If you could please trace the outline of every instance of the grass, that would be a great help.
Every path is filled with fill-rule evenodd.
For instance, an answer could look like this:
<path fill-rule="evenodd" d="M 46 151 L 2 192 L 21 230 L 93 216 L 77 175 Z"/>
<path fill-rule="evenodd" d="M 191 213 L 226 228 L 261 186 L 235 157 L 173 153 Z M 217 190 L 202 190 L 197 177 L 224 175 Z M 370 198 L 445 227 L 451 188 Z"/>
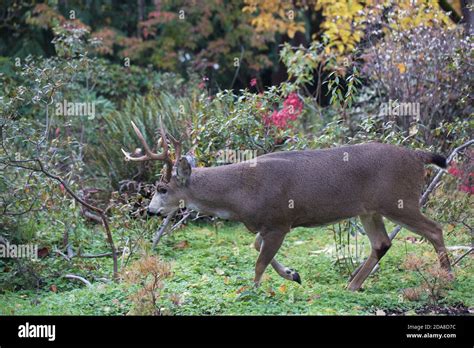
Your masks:
<path fill-rule="evenodd" d="M 303 281 L 302 285 L 284 280 L 270 267 L 266 271 L 262 285 L 258 290 L 252 287 L 253 270 L 257 255 L 253 247 L 253 237 L 241 224 L 226 224 L 216 229 L 211 225 L 193 225 L 182 229 L 170 237 L 163 238 L 155 253 L 165 260 L 172 263 L 172 277 L 163 281 L 165 285 L 160 306 L 169 314 L 180 315 L 357 315 L 374 314 L 377 309 L 392 310 L 402 310 L 411 314 L 416 309 L 427 304 L 427 300 L 412 302 L 403 299 L 402 289 L 419 285 L 422 278 L 415 272 L 405 270 L 402 266 L 404 259 L 413 253 L 429 258 L 434 265 L 437 260 L 432 246 L 426 242 L 413 243 L 406 238 L 414 235 L 405 231 L 401 232 L 382 261 L 380 269 L 365 282 L 363 291 L 355 293 L 345 290 L 349 273 L 334 264 L 334 236 L 327 227 L 313 229 L 297 228 L 288 235 L 277 257 L 280 262 L 298 271 Z M 128 297 L 136 288 L 122 283 L 103 283 L 96 281 L 90 289 L 80 283 L 56 278 L 51 274 L 49 282 L 39 290 L 7 291 L 0 295 L 0 315 L 122 315 L 128 313 L 132 305 Z M 468 307 L 474 307 L 472 288 L 474 284 L 473 259 L 468 255 L 455 270 L 456 278 L 441 303 L 447 305 L 462 303 Z M 83 260 L 77 259 L 69 267 L 78 274 L 103 273 L 111 269 L 111 259 Z M 451 233 L 446 236 L 447 245 L 470 245 L 469 237 Z M 53 255 L 38 262 L 44 263 L 42 271 L 55 264 L 68 262 Z M 359 236 L 359 241 L 364 241 L 364 252 L 368 253 L 368 243 L 365 236 Z M 172 294 L 179 296 L 179 305 L 169 299 Z M 55 291 L 50 290 L 55 285 Z"/>

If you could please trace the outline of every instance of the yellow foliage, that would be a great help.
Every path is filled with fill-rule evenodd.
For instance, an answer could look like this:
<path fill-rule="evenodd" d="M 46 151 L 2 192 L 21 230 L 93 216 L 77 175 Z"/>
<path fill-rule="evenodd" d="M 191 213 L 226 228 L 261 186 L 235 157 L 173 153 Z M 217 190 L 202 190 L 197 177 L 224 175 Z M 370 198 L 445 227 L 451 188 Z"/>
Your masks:
<path fill-rule="evenodd" d="M 304 22 L 296 20 L 297 10 L 293 4 L 293 1 L 285 0 L 281 1 L 275 0 L 244 0 L 245 5 L 242 10 L 244 13 L 255 14 L 257 15 L 251 20 L 251 25 L 255 28 L 258 33 L 264 32 L 275 33 L 286 33 L 291 38 L 293 38 L 296 32 L 305 32 Z M 300 1 L 296 1 L 297 8 L 303 6 Z M 312 3 L 312 1 L 308 1 L 308 3 Z"/>
<path fill-rule="evenodd" d="M 343 56 L 354 50 L 363 37 L 366 26 L 367 16 L 380 16 L 384 9 L 390 9 L 388 17 L 388 25 L 383 29 L 386 34 L 393 30 L 406 30 L 422 25 L 439 25 L 448 28 L 455 26 L 443 11 L 436 0 L 310 0 L 304 1 L 298 0 L 294 1 L 286 0 L 281 1 L 275 0 L 244 0 L 243 12 L 255 15 L 251 22 L 257 33 L 285 33 L 292 39 L 297 31 L 305 33 L 304 21 L 298 17 L 298 13 L 311 8 L 322 13 L 325 20 L 320 24 L 322 33 L 328 38 L 327 53 L 334 53 L 338 56 Z"/>
<path fill-rule="evenodd" d="M 286 284 L 283 284 L 277 289 L 281 292 L 279 293 L 283 293 L 283 294 L 287 292 L 287 288 Z"/>
<path fill-rule="evenodd" d="M 355 48 L 356 44 L 360 41 L 365 27 L 366 12 L 363 11 L 365 6 L 374 6 L 374 1 L 343 0 L 339 1 L 325 0 L 320 0 L 316 2 L 315 10 L 322 11 L 325 21 L 320 25 L 329 40 L 328 48 L 335 47 L 339 56 L 351 51 Z"/>
<path fill-rule="evenodd" d="M 406 72 L 406 68 L 405 64 L 401 63 L 400 63 L 396 65 L 398 66 L 397 67 L 402 74 Z"/>

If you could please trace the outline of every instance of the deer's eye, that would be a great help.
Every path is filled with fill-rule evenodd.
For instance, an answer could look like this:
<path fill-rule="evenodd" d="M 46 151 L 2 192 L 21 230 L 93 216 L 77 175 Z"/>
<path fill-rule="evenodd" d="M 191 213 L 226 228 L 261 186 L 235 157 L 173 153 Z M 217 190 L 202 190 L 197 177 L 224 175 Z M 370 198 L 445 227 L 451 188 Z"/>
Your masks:
<path fill-rule="evenodd" d="M 167 193 L 167 189 L 163 187 L 158 187 L 157 190 L 158 193 L 161 194 L 165 194 Z"/>

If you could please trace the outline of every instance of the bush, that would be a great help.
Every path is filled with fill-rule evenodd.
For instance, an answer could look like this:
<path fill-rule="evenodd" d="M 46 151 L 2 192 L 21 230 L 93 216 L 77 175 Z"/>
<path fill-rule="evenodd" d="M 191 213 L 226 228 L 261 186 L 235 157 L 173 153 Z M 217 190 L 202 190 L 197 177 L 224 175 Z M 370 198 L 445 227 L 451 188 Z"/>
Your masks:
<path fill-rule="evenodd" d="M 424 258 L 416 255 L 407 255 L 404 265 L 404 268 L 410 271 L 414 271 L 420 280 L 420 285 L 417 287 L 405 289 L 403 293 L 405 298 L 410 301 L 419 301 L 424 294 L 433 305 L 438 305 L 445 295 L 447 291 L 451 286 L 451 278 L 448 272 L 440 267 L 439 265 L 429 266 L 430 262 Z"/>
<path fill-rule="evenodd" d="M 164 92 L 157 96 L 150 94 L 143 97 L 136 96 L 127 99 L 122 108 L 107 115 L 104 119 L 104 125 L 100 128 L 104 136 L 98 139 L 99 147 L 87 146 L 86 153 L 91 159 L 91 169 L 98 175 L 106 178 L 114 189 L 118 189 L 122 180 L 131 179 L 139 181 L 156 181 L 159 177 L 160 170 L 163 165 L 162 161 L 136 162 L 125 162 L 121 148 L 134 152 L 137 144 L 141 145 L 131 125 L 132 120 L 141 131 L 150 146 L 156 146 L 159 137 L 160 117 L 169 133 L 177 138 L 182 140 L 184 149 L 189 148 L 189 143 L 186 138 L 187 130 L 190 125 L 191 119 L 195 106 L 190 98 L 177 97 Z"/>
<path fill-rule="evenodd" d="M 455 140 L 458 134 L 449 133 L 448 128 L 443 128 L 434 135 L 432 131 L 444 124 L 451 124 L 455 122 L 466 120 L 473 111 L 473 100 L 470 91 L 473 84 L 474 68 L 472 52 L 472 42 L 460 28 L 448 30 L 438 26 L 431 26 L 421 25 L 415 28 L 402 31 L 393 30 L 391 35 L 384 35 L 380 42 L 376 44 L 364 54 L 363 74 L 370 79 L 371 88 L 380 94 L 379 103 L 392 103 L 394 110 L 398 105 L 398 110 L 403 111 L 401 103 L 417 103 L 419 107 L 419 115 L 388 114 L 383 111 L 384 104 L 377 109 L 374 117 L 379 117 L 385 122 L 393 120 L 405 137 L 416 131 L 424 143 L 437 146 L 444 150 L 448 148 L 449 142 Z"/>
<path fill-rule="evenodd" d="M 164 285 L 162 280 L 171 277 L 171 268 L 170 264 L 164 262 L 153 256 L 145 256 L 139 260 L 136 261 L 125 270 L 123 275 L 125 282 L 138 286 L 138 290 L 129 297 L 132 303 L 132 308 L 128 315 L 159 315 L 163 314 L 160 306 L 161 292 Z"/>
<path fill-rule="evenodd" d="M 241 90 L 239 96 L 228 90 L 217 93 L 212 99 L 202 95 L 199 101 L 199 108 L 195 117 L 196 122 L 191 136 L 193 147 L 200 162 L 204 165 L 212 165 L 217 163 L 219 154 L 227 149 L 255 151 L 259 154 L 268 153 L 284 149 L 294 149 L 302 144 L 298 135 L 300 131 L 299 120 L 306 111 L 302 99 L 291 89 L 291 85 L 284 84 L 278 87 L 273 87 L 259 94 L 252 93 L 247 90 Z"/>

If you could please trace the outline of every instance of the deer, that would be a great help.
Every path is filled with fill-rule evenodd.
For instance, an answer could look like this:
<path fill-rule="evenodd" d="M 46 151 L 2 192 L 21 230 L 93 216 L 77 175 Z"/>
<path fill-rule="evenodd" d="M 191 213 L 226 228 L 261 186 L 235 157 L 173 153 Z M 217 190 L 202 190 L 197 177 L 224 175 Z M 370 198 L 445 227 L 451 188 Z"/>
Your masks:
<path fill-rule="evenodd" d="M 147 208 L 148 214 L 170 217 L 183 207 L 205 214 L 228 220 L 241 222 L 255 237 L 254 246 L 258 253 L 255 269 L 254 284 L 257 288 L 261 283 L 262 276 L 269 264 L 283 278 L 301 284 L 301 277 L 297 271 L 282 264 L 275 257 L 287 234 L 296 227 L 314 227 L 332 224 L 345 219 L 359 217 L 370 243 L 371 249 L 370 254 L 349 281 L 347 288 L 352 291 L 357 291 L 392 245 L 384 224 L 385 218 L 423 237 L 433 245 L 441 266 L 452 278 L 451 267 L 440 225 L 426 217 L 420 210 L 419 198 L 423 188 L 425 172 L 424 166 L 431 163 L 443 169 L 447 167 L 446 158 L 438 154 L 377 142 L 342 146 L 324 149 L 273 152 L 259 156 L 254 160 L 212 167 L 192 167 L 188 156 L 181 156 L 181 142 L 166 134 L 161 120 L 158 147 L 163 149 L 161 153 L 152 152 L 139 128 L 132 122 L 132 126 L 144 149 L 144 156 L 134 156 L 122 149 L 126 161 L 140 161 L 159 160 L 165 163 L 165 172 L 156 184 L 156 190 Z M 175 148 L 175 160 L 171 160 L 168 137 Z"/>

